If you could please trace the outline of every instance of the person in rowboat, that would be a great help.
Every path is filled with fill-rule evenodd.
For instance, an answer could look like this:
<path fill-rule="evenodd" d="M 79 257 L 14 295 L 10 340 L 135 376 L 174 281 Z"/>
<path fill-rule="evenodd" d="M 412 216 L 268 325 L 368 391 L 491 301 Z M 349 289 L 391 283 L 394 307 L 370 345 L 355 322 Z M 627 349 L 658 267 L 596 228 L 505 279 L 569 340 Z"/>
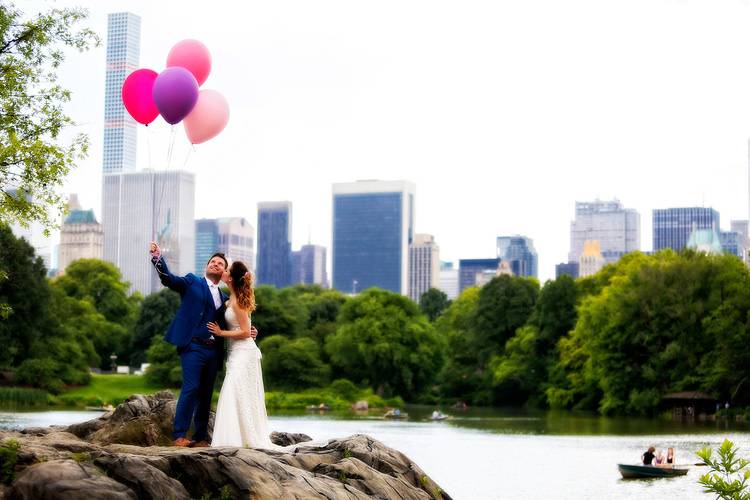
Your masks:
<path fill-rule="evenodd" d="M 666 464 L 675 464 L 674 449 L 675 448 L 669 447 L 667 453 L 666 460 Z"/>
<path fill-rule="evenodd" d="M 654 452 L 656 451 L 655 447 L 652 446 L 648 448 L 648 449 L 642 456 L 643 461 L 643 465 L 652 465 L 652 463 L 655 457 Z"/>

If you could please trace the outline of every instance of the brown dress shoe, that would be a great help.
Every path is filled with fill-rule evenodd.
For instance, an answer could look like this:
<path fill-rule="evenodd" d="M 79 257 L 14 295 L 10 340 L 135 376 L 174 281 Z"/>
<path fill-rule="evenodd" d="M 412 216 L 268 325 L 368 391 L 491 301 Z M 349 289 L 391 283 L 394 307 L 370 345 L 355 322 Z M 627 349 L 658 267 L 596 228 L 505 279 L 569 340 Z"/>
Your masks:
<path fill-rule="evenodd" d="M 202 441 L 195 442 L 191 444 L 191 447 L 195 448 L 210 447 L 210 443 L 204 440 L 200 440 Z"/>
<path fill-rule="evenodd" d="M 190 447 L 193 443 L 193 442 L 184 437 L 180 437 L 176 439 L 175 438 L 173 445 L 179 447 Z"/>

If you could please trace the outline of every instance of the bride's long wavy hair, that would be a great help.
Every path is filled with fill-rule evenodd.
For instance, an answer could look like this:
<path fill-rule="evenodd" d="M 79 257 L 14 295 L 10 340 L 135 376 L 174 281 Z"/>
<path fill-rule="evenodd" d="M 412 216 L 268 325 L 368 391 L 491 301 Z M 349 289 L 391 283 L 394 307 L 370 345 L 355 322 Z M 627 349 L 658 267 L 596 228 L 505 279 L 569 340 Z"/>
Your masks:
<path fill-rule="evenodd" d="M 236 296 L 236 301 L 240 308 L 249 312 L 253 312 L 256 307 L 253 286 L 253 280 L 252 275 L 244 263 L 240 261 L 235 261 L 230 265 L 229 273 L 232 280 L 232 289 Z"/>

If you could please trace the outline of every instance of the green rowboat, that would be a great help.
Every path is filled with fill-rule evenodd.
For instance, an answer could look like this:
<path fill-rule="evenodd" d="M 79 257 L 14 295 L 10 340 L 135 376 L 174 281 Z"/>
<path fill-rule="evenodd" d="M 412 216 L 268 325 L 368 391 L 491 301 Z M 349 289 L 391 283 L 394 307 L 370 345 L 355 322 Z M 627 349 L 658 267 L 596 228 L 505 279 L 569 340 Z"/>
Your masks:
<path fill-rule="evenodd" d="M 634 465 L 618 464 L 618 468 L 623 478 L 628 479 L 659 478 L 683 476 L 686 475 L 689 469 L 685 468 L 679 468 L 675 466 L 671 466 L 659 467 L 651 465 Z"/>

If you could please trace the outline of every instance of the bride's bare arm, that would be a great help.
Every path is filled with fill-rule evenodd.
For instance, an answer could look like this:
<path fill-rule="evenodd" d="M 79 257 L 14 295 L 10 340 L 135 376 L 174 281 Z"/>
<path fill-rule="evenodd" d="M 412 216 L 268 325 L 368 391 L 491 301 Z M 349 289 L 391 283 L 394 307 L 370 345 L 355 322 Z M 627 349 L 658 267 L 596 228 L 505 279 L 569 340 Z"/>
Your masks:
<path fill-rule="evenodd" d="M 233 310 L 235 315 L 238 320 L 240 328 L 239 330 L 221 330 L 217 323 L 212 322 L 207 325 L 212 334 L 226 338 L 243 339 L 254 337 L 252 334 L 249 317 L 247 311 L 241 309 L 236 305 L 232 305 Z"/>

